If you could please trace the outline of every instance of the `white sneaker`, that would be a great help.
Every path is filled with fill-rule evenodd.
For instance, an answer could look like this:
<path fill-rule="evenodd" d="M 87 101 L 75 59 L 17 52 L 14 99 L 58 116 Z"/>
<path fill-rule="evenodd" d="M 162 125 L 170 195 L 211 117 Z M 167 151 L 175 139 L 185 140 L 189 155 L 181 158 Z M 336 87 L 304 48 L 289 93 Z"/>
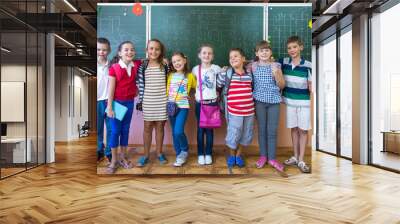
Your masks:
<path fill-rule="evenodd" d="M 199 157 L 198 155 L 198 164 L 201 165 L 205 165 L 205 159 L 204 155 L 200 155 Z"/>
<path fill-rule="evenodd" d="M 212 162 L 212 156 L 210 155 L 206 155 L 205 158 L 205 164 L 208 165 L 212 164 L 213 160 Z"/>
<path fill-rule="evenodd" d="M 177 167 L 179 167 L 183 165 L 185 163 L 186 163 L 187 158 L 188 156 L 188 152 L 181 152 L 177 157 L 175 163 L 173 165 Z"/>

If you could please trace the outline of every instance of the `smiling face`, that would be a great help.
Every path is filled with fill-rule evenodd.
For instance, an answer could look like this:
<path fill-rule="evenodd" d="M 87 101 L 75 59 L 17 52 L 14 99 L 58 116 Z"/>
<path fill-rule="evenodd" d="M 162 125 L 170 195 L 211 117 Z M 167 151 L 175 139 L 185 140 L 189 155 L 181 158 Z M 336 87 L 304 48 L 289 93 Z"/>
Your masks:
<path fill-rule="evenodd" d="M 130 62 L 134 59 L 136 53 L 134 47 L 131 43 L 126 43 L 122 45 L 120 51 L 118 53 L 119 57 L 124 61 L 124 63 L 128 64 Z"/>
<path fill-rule="evenodd" d="M 108 55 L 110 50 L 109 51 L 109 47 L 108 44 L 100 43 L 98 41 L 97 46 L 97 57 L 102 60 L 106 59 L 107 55 Z"/>
<path fill-rule="evenodd" d="M 147 48 L 147 52 L 149 59 L 154 60 L 159 60 L 159 58 L 161 54 L 161 47 L 159 43 L 155 41 L 150 41 L 148 44 Z"/>
<path fill-rule="evenodd" d="M 303 50 L 303 46 L 301 44 L 300 46 L 298 42 L 291 42 L 287 44 L 287 49 L 288 53 L 291 58 L 295 58 L 299 57 L 302 50 Z"/>
<path fill-rule="evenodd" d="M 172 62 L 172 64 L 174 68 L 177 72 L 183 72 L 184 69 L 187 62 L 187 60 L 180 55 L 174 55 L 171 60 Z"/>
<path fill-rule="evenodd" d="M 214 56 L 213 49 L 211 47 L 205 46 L 203 47 L 202 47 L 198 55 L 198 56 L 202 63 L 206 64 L 210 64 L 214 58 Z"/>
<path fill-rule="evenodd" d="M 233 50 L 229 53 L 229 61 L 231 66 L 235 69 L 237 69 L 242 68 L 245 61 L 245 58 L 239 51 Z"/>
<path fill-rule="evenodd" d="M 258 57 L 261 62 L 266 62 L 270 60 L 272 55 L 272 53 L 271 49 L 267 48 L 261 48 L 263 49 L 259 49 L 256 53 L 257 58 Z"/>

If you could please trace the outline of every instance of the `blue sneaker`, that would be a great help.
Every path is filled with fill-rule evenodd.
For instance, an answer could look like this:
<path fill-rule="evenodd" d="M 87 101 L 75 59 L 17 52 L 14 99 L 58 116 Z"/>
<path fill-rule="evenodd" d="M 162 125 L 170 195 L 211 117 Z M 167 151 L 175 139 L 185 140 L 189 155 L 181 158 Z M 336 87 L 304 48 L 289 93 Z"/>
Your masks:
<path fill-rule="evenodd" d="M 167 163 L 168 162 L 164 154 L 160 154 L 160 156 L 158 156 L 159 163 L 162 165 L 163 164 Z"/>
<path fill-rule="evenodd" d="M 237 156 L 236 159 L 236 164 L 237 166 L 242 168 L 243 167 L 245 166 L 245 163 L 241 156 Z"/>
<path fill-rule="evenodd" d="M 229 156 L 227 160 L 227 166 L 229 167 L 233 167 L 235 164 L 235 156 Z"/>
<path fill-rule="evenodd" d="M 149 161 L 148 157 L 144 156 L 142 156 L 138 159 L 137 164 L 138 165 L 136 166 L 141 167 L 145 166 L 148 162 Z"/>

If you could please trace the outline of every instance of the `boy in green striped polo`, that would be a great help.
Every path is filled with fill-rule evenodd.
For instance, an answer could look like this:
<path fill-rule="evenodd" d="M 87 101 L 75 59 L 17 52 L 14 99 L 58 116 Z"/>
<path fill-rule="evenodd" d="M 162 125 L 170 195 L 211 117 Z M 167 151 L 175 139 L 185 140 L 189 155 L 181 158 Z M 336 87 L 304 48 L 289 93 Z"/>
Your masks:
<path fill-rule="evenodd" d="M 294 152 L 293 156 L 285 161 L 285 165 L 291 165 L 296 166 L 304 173 L 310 173 L 310 168 L 304 161 L 305 147 L 306 149 L 308 135 L 307 133 L 310 128 L 310 103 L 311 81 L 311 70 L 312 64 L 301 57 L 301 52 L 303 49 L 303 44 L 301 40 L 298 36 L 293 36 L 288 38 L 287 43 L 287 49 L 290 57 L 284 58 L 279 61 L 281 65 L 286 84 L 283 90 L 282 95 L 283 100 L 286 105 L 286 127 L 291 129 L 291 133 Z"/>

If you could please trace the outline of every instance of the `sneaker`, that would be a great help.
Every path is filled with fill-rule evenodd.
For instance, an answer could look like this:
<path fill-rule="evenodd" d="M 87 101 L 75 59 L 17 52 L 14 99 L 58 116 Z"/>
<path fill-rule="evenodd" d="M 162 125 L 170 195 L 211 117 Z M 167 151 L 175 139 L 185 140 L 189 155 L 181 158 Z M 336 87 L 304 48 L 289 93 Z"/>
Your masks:
<path fill-rule="evenodd" d="M 144 156 L 142 156 L 138 159 L 137 164 L 138 165 L 136 166 L 141 167 L 145 166 L 148 162 L 149 161 L 148 157 Z"/>
<path fill-rule="evenodd" d="M 227 160 L 227 166 L 229 167 L 233 167 L 236 163 L 235 156 L 229 156 Z"/>
<path fill-rule="evenodd" d="M 211 165 L 213 161 L 212 160 L 212 156 L 210 155 L 206 155 L 205 158 L 205 164 L 207 165 Z"/>
<path fill-rule="evenodd" d="M 293 156 L 292 157 L 284 161 L 285 166 L 286 165 L 293 166 L 297 166 L 298 162 L 297 158 Z"/>
<path fill-rule="evenodd" d="M 205 165 L 205 159 L 204 155 L 199 155 L 198 158 L 198 164 L 201 165 Z"/>
<path fill-rule="evenodd" d="M 188 156 L 188 152 L 186 152 L 182 151 L 177 157 L 175 163 L 173 165 L 177 167 L 179 167 L 183 165 L 185 162 L 186 164 L 186 161 Z"/>
<path fill-rule="evenodd" d="M 112 157 L 112 155 L 106 155 L 107 159 L 108 159 L 109 163 L 111 163 Z"/>
<path fill-rule="evenodd" d="M 259 168 L 259 169 L 264 167 L 267 161 L 267 157 L 265 156 L 260 156 L 257 162 L 256 163 L 256 167 Z"/>
<path fill-rule="evenodd" d="M 243 167 L 245 166 L 245 163 L 241 156 L 236 156 L 236 164 L 237 166 L 242 168 Z"/>
<path fill-rule="evenodd" d="M 168 162 L 164 154 L 160 154 L 158 157 L 159 163 L 162 165 Z"/>
<path fill-rule="evenodd" d="M 301 172 L 306 173 L 310 173 L 310 170 L 311 172 L 309 165 L 308 167 L 304 161 L 301 161 L 297 164 L 299 165 L 297 165 Z"/>
<path fill-rule="evenodd" d="M 100 162 L 104 157 L 104 153 L 101 151 L 97 151 L 97 162 Z"/>

